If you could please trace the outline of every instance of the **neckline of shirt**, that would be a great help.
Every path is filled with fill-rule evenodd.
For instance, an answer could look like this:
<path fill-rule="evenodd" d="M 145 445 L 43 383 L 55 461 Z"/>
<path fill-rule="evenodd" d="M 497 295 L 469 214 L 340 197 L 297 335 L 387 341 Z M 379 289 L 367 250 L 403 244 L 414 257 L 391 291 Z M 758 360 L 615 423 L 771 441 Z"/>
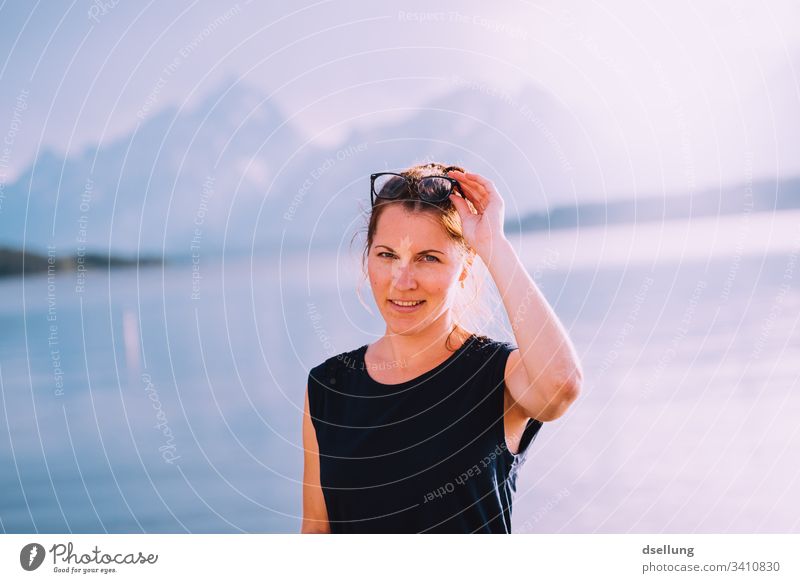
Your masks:
<path fill-rule="evenodd" d="M 376 380 L 369 374 L 365 359 L 365 356 L 368 344 L 363 345 L 358 351 L 358 355 L 360 367 L 366 379 L 373 384 L 380 387 L 391 388 L 397 388 L 402 387 L 419 382 L 443 368 L 454 360 L 456 356 L 462 352 L 477 339 L 476 334 L 472 333 L 467 338 L 448 358 L 433 368 L 423 373 L 412 379 L 398 383 L 387 384 Z"/>

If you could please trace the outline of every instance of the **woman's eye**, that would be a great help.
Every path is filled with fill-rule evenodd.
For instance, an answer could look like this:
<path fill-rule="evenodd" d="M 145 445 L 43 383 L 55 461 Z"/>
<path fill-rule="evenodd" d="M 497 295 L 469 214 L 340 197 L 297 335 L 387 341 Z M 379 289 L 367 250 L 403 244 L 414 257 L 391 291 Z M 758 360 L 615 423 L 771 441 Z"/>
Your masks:
<path fill-rule="evenodd" d="M 432 263 L 441 261 L 435 256 L 431 255 L 423 255 L 424 262 Z M 394 254 L 387 252 L 378 252 L 377 257 L 394 258 Z M 433 261 L 428 260 L 430 257 Z"/>

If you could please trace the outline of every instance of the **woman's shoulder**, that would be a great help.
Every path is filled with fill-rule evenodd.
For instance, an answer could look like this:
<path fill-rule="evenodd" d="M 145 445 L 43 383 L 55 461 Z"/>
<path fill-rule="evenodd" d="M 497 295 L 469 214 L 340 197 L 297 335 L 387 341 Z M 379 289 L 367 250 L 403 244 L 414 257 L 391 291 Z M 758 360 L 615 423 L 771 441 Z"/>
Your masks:
<path fill-rule="evenodd" d="M 518 348 L 515 343 L 481 334 L 474 334 L 472 345 L 473 353 L 478 354 L 483 357 L 490 356 L 497 353 L 503 353 L 510 352 Z"/>
<path fill-rule="evenodd" d="M 315 379 L 321 380 L 327 377 L 331 377 L 339 370 L 357 370 L 361 361 L 359 355 L 365 349 L 366 345 L 331 356 L 320 363 L 312 367 L 308 374 Z"/>

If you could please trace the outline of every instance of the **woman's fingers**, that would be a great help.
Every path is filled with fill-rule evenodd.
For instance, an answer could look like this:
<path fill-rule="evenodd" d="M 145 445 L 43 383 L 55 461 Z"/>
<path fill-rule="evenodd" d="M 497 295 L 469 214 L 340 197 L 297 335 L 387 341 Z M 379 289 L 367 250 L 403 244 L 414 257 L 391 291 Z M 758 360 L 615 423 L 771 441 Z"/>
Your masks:
<path fill-rule="evenodd" d="M 483 196 L 487 198 L 491 198 L 492 194 L 495 190 L 494 184 L 488 179 L 478 174 L 466 173 L 467 178 L 472 181 L 476 184 L 478 189 L 482 192 Z"/>
<path fill-rule="evenodd" d="M 460 215 L 463 222 L 466 217 L 472 213 L 471 209 L 468 206 L 466 201 L 456 194 L 450 194 L 451 201 L 456 208 Z"/>
<path fill-rule="evenodd" d="M 485 209 L 489 201 L 489 194 L 486 190 L 485 186 L 475 179 L 475 175 L 452 170 L 447 175 L 453 174 L 461 186 L 464 193 L 470 200 L 477 209 L 481 212 Z"/>
<path fill-rule="evenodd" d="M 479 175 L 468 173 L 460 173 L 462 177 L 458 179 L 460 183 L 465 183 L 475 190 L 480 197 L 489 197 L 489 188 L 491 187 L 491 183 Z"/>

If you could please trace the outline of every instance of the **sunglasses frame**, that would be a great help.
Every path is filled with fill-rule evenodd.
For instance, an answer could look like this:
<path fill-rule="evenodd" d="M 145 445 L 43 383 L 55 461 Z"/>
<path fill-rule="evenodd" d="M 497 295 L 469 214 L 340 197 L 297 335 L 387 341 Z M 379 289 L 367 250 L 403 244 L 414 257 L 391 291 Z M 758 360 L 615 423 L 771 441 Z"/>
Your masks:
<path fill-rule="evenodd" d="M 370 175 L 370 183 L 371 205 L 374 206 L 376 198 L 380 198 L 386 200 L 399 200 L 396 198 L 381 197 L 375 190 L 375 180 L 380 176 L 388 175 L 397 176 L 404 179 L 417 194 L 422 201 L 434 203 L 439 203 L 447 200 L 452 193 L 456 192 L 466 199 L 459 182 L 455 179 L 448 176 L 437 175 L 425 176 L 418 179 L 401 173 L 389 172 L 379 172 Z M 450 191 L 443 198 L 435 200 L 429 200 L 422 197 L 419 192 L 417 186 L 420 181 L 429 178 L 441 178 L 447 180 L 451 185 Z M 448 167 L 445 171 L 458 168 L 452 167 Z"/>

